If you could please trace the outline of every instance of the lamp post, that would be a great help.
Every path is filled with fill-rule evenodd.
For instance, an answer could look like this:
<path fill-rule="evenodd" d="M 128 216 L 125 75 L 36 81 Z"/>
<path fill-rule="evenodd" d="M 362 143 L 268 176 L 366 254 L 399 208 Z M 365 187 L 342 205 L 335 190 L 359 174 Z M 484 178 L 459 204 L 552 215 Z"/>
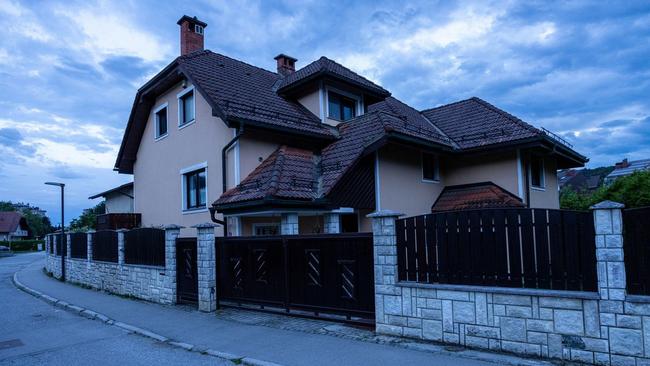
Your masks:
<path fill-rule="evenodd" d="M 58 186 L 61 190 L 61 237 L 59 241 L 61 244 L 61 280 L 65 282 L 65 256 L 66 252 L 63 247 L 63 244 L 62 240 L 65 235 L 64 212 L 64 190 L 65 184 L 56 182 L 45 182 L 46 185 Z"/>

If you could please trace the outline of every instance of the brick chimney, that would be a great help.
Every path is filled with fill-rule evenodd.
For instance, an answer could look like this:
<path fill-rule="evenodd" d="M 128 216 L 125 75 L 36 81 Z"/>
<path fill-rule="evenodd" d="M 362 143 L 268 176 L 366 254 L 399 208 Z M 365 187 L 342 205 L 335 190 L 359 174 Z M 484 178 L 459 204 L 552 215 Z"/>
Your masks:
<path fill-rule="evenodd" d="M 202 51 L 204 48 L 204 30 L 207 26 L 207 24 L 197 19 L 197 17 L 190 17 L 185 15 L 179 19 L 177 23 L 180 27 L 180 46 L 181 56 L 197 51 Z"/>
<path fill-rule="evenodd" d="M 615 168 L 617 169 L 626 168 L 630 165 L 627 158 L 626 158 L 621 161 L 622 162 L 618 162 L 615 164 Z"/>
<path fill-rule="evenodd" d="M 282 75 L 286 76 L 294 72 L 295 72 L 295 62 L 298 60 L 285 54 L 279 54 L 274 58 L 277 62 L 277 72 Z"/>

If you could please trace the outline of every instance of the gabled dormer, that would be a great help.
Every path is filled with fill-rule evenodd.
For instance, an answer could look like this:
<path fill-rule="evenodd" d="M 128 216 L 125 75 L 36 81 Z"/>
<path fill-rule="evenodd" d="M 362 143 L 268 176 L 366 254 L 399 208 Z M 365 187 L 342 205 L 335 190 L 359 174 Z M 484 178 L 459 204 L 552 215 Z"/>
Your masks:
<path fill-rule="evenodd" d="M 296 59 L 280 53 L 276 58 L 278 71 L 283 77 L 277 89 L 278 94 L 286 98 L 296 100 L 321 119 L 322 122 L 334 125 L 361 115 L 367 112 L 368 106 L 383 100 L 391 94 L 387 90 L 338 63 L 323 56 L 319 59 L 296 71 L 295 66 Z"/>

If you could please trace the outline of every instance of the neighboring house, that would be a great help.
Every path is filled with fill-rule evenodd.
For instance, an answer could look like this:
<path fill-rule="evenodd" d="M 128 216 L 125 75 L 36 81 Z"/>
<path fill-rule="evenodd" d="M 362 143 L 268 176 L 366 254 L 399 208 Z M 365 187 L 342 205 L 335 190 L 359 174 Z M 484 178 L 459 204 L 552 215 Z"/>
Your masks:
<path fill-rule="evenodd" d="M 105 214 L 114 213 L 134 213 L 134 202 L 133 181 L 89 197 L 90 200 L 102 197 L 105 203 Z"/>
<path fill-rule="evenodd" d="M 134 213 L 134 196 L 133 181 L 89 197 L 89 199 L 96 199 L 101 197 L 104 199 L 105 207 L 104 214 L 97 215 L 96 230 L 116 229 L 128 229 L 140 226 L 141 222 L 141 215 L 138 213 Z"/>
<path fill-rule="evenodd" d="M 560 189 L 565 188 L 569 188 L 574 191 L 579 192 L 593 192 L 604 184 L 606 176 L 612 172 L 615 167 L 601 167 L 593 169 L 566 169 L 558 172 L 558 178 Z"/>
<path fill-rule="evenodd" d="M 606 176 L 605 180 L 605 184 L 610 184 L 614 182 L 617 178 L 624 176 L 630 175 L 637 171 L 650 171 L 650 159 L 646 159 L 640 160 L 630 161 L 629 162 L 627 158 L 615 164 L 613 171 Z"/>
<path fill-rule="evenodd" d="M 9 212 L 0 212 L 0 241 L 11 241 L 24 239 L 29 237 L 29 227 L 25 218 L 18 212 L 11 211 Z"/>
<path fill-rule="evenodd" d="M 389 91 L 324 56 L 296 71 L 294 58 L 281 54 L 275 57 L 278 72 L 273 72 L 203 49 L 205 22 L 185 16 L 179 20 L 182 54 L 138 90 L 115 165 L 117 172 L 134 175 L 134 211 L 142 214 L 142 226 L 173 224 L 189 227 L 212 219 L 225 221 L 228 235 L 268 235 L 280 233 L 281 221 L 298 233 L 353 231 L 371 231 L 367 213 L 388 208 L 409 215 L 423 214 L 443 207 L 532 207 L 559 208 L 556 170 L 583 166 L 588 159 L 575 151 L 563 141 L 478 98 L 473 98 L 434 108 L 419 111 L 392 97 Z M 472 184 L 482 189 L 469 189 Z M 182 235 L 191 234 L 186 228 Z"/>

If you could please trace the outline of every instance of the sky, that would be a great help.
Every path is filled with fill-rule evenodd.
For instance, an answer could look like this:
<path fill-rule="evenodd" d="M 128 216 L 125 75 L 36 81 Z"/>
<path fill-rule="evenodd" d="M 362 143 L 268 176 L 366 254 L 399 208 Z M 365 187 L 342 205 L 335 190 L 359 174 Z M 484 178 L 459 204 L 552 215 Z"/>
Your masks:
<path fill-rule="evenodd" d="M 0 0 L 0 200 L 23 201 L 45 208 L 56 225 L 60 222 L 58 188 L 43 185 L 46 180 L 66 183 L 66 222 L 100 201 L 89 201 L 87 197 L 131 180 L 132 176 L 112 171 L 136 90 L 179 54 L 179 31 L 176 21 L 184 14 L 195 16 L 209 24 L 205 31 L 207 49 L 274 71 L 274 56 L 283 53 L 296 57 L 300 68 L 324 54 L 385 87 L 397 98 L 421 110 L 474 96 L 478 96 L 534 125 L 555 131 L 573 144 L 575 149 L 591 159 L 588 167 L 608 166 L 624 158 L 635 159 L 650 158 L 650 1 L 567 1 L 354 1 L 94 1 L 26 1 Z"/>

